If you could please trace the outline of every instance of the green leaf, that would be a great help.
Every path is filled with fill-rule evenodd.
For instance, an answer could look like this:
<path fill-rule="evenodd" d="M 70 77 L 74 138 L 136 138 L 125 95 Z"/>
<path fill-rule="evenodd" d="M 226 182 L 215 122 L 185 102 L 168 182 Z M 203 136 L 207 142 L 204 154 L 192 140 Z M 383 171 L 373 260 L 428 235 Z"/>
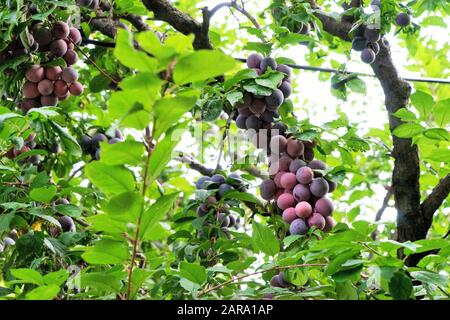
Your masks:
<path fill-rule="evenodd" d="M 69 274 L 67 270 L 65 269 L 60 269 L 60 270 L 46 274 L 43 277 L 45 284 L 50 285 L 55 285 L 60 286 L 66 282 L 68 278 Z"/>
<path fill-rule="evenodd" d="M 112 216 L 116 219 L 120 221 L 131 222 L 135 223 L 141 212 L 143 208 L 144 200 L 141 194 L 137 192 L 126 192 L 112 197 L 104 209 L 108 214 Z"/>
<path fill-rule="evenodd" d="M 104 163 L 108 165 L 122 165 L 126 164 L 131 165 L 136 165 L 142 162 L 142 158 L 144 154 L 145 150 L 144 144 L 142 142 L 127 140 L 126 141 L 120 142 L 114 144 L 110 144 L 106 142 L 101 142 L 101 157 L 100 162 Z"/>
<path fill-rule="evenodd" d="M 399 271 L 396 271 L 392 276 L 389 282 L 389 291 L 392 296 L 395 300 L 408 300 L 411 295 L 413 287 L 412 286 L 412 282 L 410 278 L 403 272 Z"/>
<path fill-rule="evenodd" d="M 103 271 L 99 272 L 93 272 L 85 273 L 81 275 L 81 285 L 84 289 L 88 287 L 97 289 L 103 291 L 115 293 L 119 292 L 122 286 L 122 282 L 125 278 L 125 272 L 120 272 Z"/>
<path fill-rule="evenodd" d="M 194 105 L 196 101 L 196 97 L 180 96 L 174 97 L 169 97 L 161 99 L 156 102 L 154 106 L 155 118 L 155 126 L 154 139 L 156 140 L 171 127 L 177 123 L 185 113 L 189 111 Z"/>
<path fill-rule="evenodd" d="M 274 234 L 272 230 L 266 226 L 255 221 L 253 221 L 252 226 L 252 240 L 254 248 L 271 256 L 275 255 L 279 252 L 280 248 L 278 241 Z"/>
<path fill-rule="evenodd" d="M 280 72 L 273 71 L 271 72 L 267 72 L 262 76 L 259 77 L 255 79 L 255 83 L 261 86 L 269 88 L 273 90 L 277 88 L 280 82 L 281 82 L 285 75 L 284 74 Z"/>
<path fill-rule="evenodd" d="M 149 173 L 150 182 L 153 182 L 160 174 L 167 164 L 172 158 L 172 153 L 174 149 L 180 141 L 181 136 L 185 129 L 184 129 L 188 122 L 184 122 L 174 127 L 166 133 L 165 137 L 159 142 L 157 144 L 150 158 L 149 167 Z"/>
<path fill-rule="evenodd" d="M 135 50 L 132 43 L 132 34 L 126 30 L 122 28 L 118 28 L 116 40 L 116 45 L 114 50 L 114 54 L 117 59 L 125 66 L 133 69 L 137 69 L 143 72 L 148 71 L 153 73 L 156 68 L 157 62 L 155 59 L 151 58 L 144 52 Z"/>
<path fill-rule="evenodd" d="M 424 131 L 424 127 L 416 123 L 404 123 L 395 128 L 393 132 L 394 135 L 400 138 L 411 138 L 420 134 Z"/>
<path fill-rule="evenodd" d="M 394 114 L 396 117 L 404 121 L 416 121 L 417 119 L 416 115 L 411 111 L 405 108 L 401 108 L 396 112 Z"/>
<path fill-rule="evenodd" d="M 41 202 L 46 203 L 50 203 L 51 199 L 56 195 L 57 189 L 55 186 L 51 185 L 51 186 L 32 189 L 30 192 L 30 197 L 32 200 Z"/>
<path fill-rule="evenodd" d="M 202 110 L 202 120 L 207 121 L 213 121 L 217 119 L 220 115 L 222 112 L 224 107 L 224 103 L 222 99 L 216 98 L 212 99 L 209 99 L 203 107 Z"/>
<path fill-rule="evenodd" d="M 179 85 L 201 81 L 222 75 L 236 66 L 237 62 L 231 57 L 217 50 L 198 50 L 183 57 L 178 60 L 174 68 L 173 75 L 175 83 Z"/>
<path fill-rule="evenodd" d="M 223 85 L 225 90 L 228 90 L 236 84 L 243 80 L 248 79 L 253 79 L 258 77 L 258 76 L 257 72 L 253 69 L 244 69 L 239 71 L 233 76 L 227 80 L 225 81 Z"/>
<path fill-rule="evenodd" d="M 255 94 L 253 95 L 265 96 L 269 96 L 271 95 L 273 90 L 272 90 L 269 88 L 256 84 L 249 84 L 243 86 L 244 90 L 247 90 L 245 91 Z"/>
<path fill-rule="evenodd" d="M 53 121 L 50 120 L 49 122 L 59 137 L 62 145 L 63 150 L 67 153 L 75 157 L 80 157 L 82 154 L 81 148 L 75 138 L 71 136 L 68 132 Z"/>
<path fill-rule="evenodd" d="M 61 204 L 55 206 L 55 210 L 60 213 L 64 215 L 70 216 L 76 218 L 81 216 L 82 210 L 82 209 L 74 205 L 70 204 L 67 205 Z"/>
<path fill-rule="evenodd" d="M 103 192 L 108 195 L 114 195 L 134 190 L 135 187 L 134 176 L 132 172 L 124 167 L 119 165 L 110 166 L 100 162 L 92 162 L 87 164 L 85 168 L 85 173 L 91 182 L 95 185 Z"/>
<path fill-rule="evenodd" d="M 10 224 L 12 220 L 14 217 L 14 212 L 10 212 L 10 213 L 0 215 L 0 234 L 2 234 L 4 232 L 9 230 L 10 228 Z"/>
<path fill-rule="evenodd" d="M 236 190 L 231 190 L 226 192 L 223 198 L 226 199 L 235 199 L 244 201 L 258 204 L 262 206 L 262 205 L 258 198 L 257 198 L 252 194 L 245 192 L 240 192 Z"/>
<path fill-rule="evenodd" d="M 34 289 L 27 294 L 25 298 L 28 300 L 51 300 L 58 294 L 60 290 L 59 286 L 52 284 L 51 285 L 43 286 Z"/>
<path fill-rule="evenodd" d="M 346 86 L 351 90 L 354 92 L 362 94 L 366 94 L 367 90 L 367 89 L 366 85 L 364 81 L 360 79 L 355 77 L 346 83 Z"/>
<path fill-rule="evenodd" d="M 88 247 L 86 251 L 82 254 L 82 258 L 88 263 L 93 264 L 119 264 L 127 260 L 129 256 L 129 252 L 128 247 L 124 242 L 107 239 L 102 239 L 94 244 L 92 247 Z"/>
<path fill-rule="evenodd" d="M 430 139 L 444 141 L 450 141 L 450 134 L 448 130 L 441 128 L 431 128 L 433 129 L 428 129 L 423 132 L 423 135 L 428 138 Z"/>
<path fill-rule="evenodd" d="M 355 287 L 353 285 L 351 281 L 348 280 L 344 282 L 340 282 L 336 283 L 336 289 L 337 299 L 342 300 L 358 300 L 358 294 Z"/>
<path fill-rule="evenodd" d="M 411 102 L 414 107 L 418 110 L 420 115 L 422 118 L 426 118 L 431 111 L 433 107 L 434 103 L 433 97 L 430 95 L 424 92 L 420 91 L 416 91 L 415 93 L 411 95 Z"/>
<path fill-rule="evenodd" d="M 411 272 L 411 276 L 425 284 L 429 284 L 431 283 L 436 285 L 442 288 L 442 289 L 446 289 L 448 287 L 449 281 L 448 277 L 447 276 L 432 272 L 426 271 L 413 271 L 415 272 Z"/>
<path fill-rule="evenodd" d="M 182 261 L 180 264 L 180 272 L 181 276 L 193 282 L 201 285 L 205 282 L 207 278 L 206 269 L 198 264 L 185 262 L 186 261 Z"/>
<path fill-rule="evenodd" d="M 174 193 L 162 196 L 157 199 L 143 214 L 141 220 L 139 239 L 145 239 L 151 236 L 151 234 L 159 221 L 161 221 L 169 210 L 173 207 L 175 201 L 179 195 L 178 193 Z"/>
<path fill-rule="evenodd" d="M 436 122 L 440 127 L 445 127 L 449 122 L 450 124 L 450 109 L 449 107 L 450 103 L 450 99 L 448 99 L 441 101 L 437 102 L 433 109 L 433 115 Z"/>
<path fill-rule="evenodd" d="M 21 283 L 28 283 L 35 284 L 40 286 L 45 284 L 44 280 L 42 276 L 38 271 L 31 269 L 21 268 L 23 269 L 11 269 L 11 273 L 15 278 L 19 279 Z"/>
<path fill-rule="evenodd" d="M 426 156 L 426 159 L 438 162 L 450 163 L 450 149 L 437 149 L 435 150 L 434 150 Z"/>

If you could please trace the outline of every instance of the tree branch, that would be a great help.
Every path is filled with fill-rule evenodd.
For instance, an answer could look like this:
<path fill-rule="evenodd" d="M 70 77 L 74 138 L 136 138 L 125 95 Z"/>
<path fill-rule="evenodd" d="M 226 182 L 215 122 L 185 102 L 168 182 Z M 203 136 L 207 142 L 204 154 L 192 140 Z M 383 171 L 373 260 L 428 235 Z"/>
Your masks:
<path fill-rule="evenodd" d="M 188 155 L 180 154 L 180 156 L 179 157 L 175 157 L 174 160 L 187 164 L 190 168 L 196 171 L 197 171 L 203 175 L 207 176 L 211 176 L 213 175 L 215 170 L 207 167 L 198 162 Z"/>
<path fill-rule="evenodd" d="M 387 192 L 383 200 L 382 206 L 381 207 L 378 211 L 375 218 L 375 222 L 376 222 L 380 221 L 383 214 L 385 210 L 388 206 L 389 201 L 392 196 L 393 192 L 392 187 L 388 186 L 390 187 L 387 187 Z M 375 230 L 372 234 L 371 236 L 374 241 L 376 239 L 378 234 L 378 230 Z"/>
<path fill-rule="evenodd" d="M 431 225 L 432 220 L 434 212 L 439 208 L 450 193 L 450 174 L 446 174 L 448 175 L 441 179 L 440 181 L 432 191 L 428 197 L 422 202 L 421 207 L 424 216 L 427 222 Z"/>
<path fill-rule="evenodd" d="M 210 288 L 204 290 L 199 293 L 199 297 L 205 294 L 215 290 L 220 289 L 234 282 L 251 276 L 268 272 L 273 271 L 283 270 L 304 267 L 319 267 L 326 266 L 326 264 L 322 264 L 316 263 L 318 264 L 299 264 L 284 266 L 277 266 L 270 268 L 254 272 L 240 276 L 234 277 L 220 284 Z"/>

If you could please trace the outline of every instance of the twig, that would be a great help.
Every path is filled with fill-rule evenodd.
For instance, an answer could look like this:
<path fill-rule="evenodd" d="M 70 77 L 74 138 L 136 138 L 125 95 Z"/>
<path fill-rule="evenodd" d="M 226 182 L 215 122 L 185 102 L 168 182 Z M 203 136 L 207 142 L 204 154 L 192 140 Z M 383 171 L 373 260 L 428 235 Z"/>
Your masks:
<path fill-rule="evenodd" d="M 207 167 L 198 162 L 191 157 L 187 155 L 180 153 L 180 157 L 174 157 L 174 160 L 187 164 L 190 168 L 201 173 L 202 174 L 207 176 L 211 176 L 214 174 L 215 170 Z"/>
<path fill-rule="evenodd" d="M 199 297 L 210 292 L 215 290 L 220 289 L 236 281 L 255 275 L 278 270 L 283 270 L 296 268 L 303 267 L 317 267 L 326 266 L 326 264 L 320 264 L 316 263 L 318 264 L 300 264 L 285 266 L 278 266 L 258 271 L 240 276 L 232 278 L 220 284 L 210 288 L 204 290 L 198 294 Z"/>
<path fill-rule="evenodd" d="M 116 80 L 109 75 L 96 64 L 95 61 L 92 60 L 76 43 L 71 40 L 73 39 L 68 38 L 70 42 L 74 44 L 74 45 L 78 50 L 78 51 L 82 53 L 82 55 L 86 57 L 86 60 L 87 58 L 99 72 L 107 78 L 111 80 L 113 83 L 117 84 L 120 82 Z"/>
<path fill-rule="evenodd" d="M 393 191 L 391 186 L 390 186 L 388 187 L 387 188 L 387 192 L 383 200 L 382 206 L 381 207 L 378 211 L 375 218 L 375 222 L 381 221 L 380 220 L 385 210 L 388 206 L 389 201 L 393 194 Z M 378 234 L 378 230 L 376 229 L 371 235 L 372 239 L 375 240 Z"/>
<path fill-rule="evenodd" d="M 127 292 L 126 299 L 129 300 L 131 295 L 132 285 L 132 275 L 136 257 L 140 230 L 140 225 L 144 211 L 145 205 L 145 201 L 144 201 L 138 218 L 136 224 L 135 236 L 133 242 L 131 262 L 129 269 L 128 276 Z M 144 142 L 147 152 L 146 162 L 145 163 L 143 177 L 142 195 L 145 199 L 145 195 L 148 187 L 149 180 L 148 177 L 150 159 L 153 151 L 152 142 L 152 138 L 154 135 L 155 126 L 153 126 L 151 135 L 149 136 L 146 134 L 144 138 L 145 142 Z"/>
<path fill-rule="evenodd" d="M 220 162 L 222 157 L 224 147 L 224 143 L 231 124 L 231 120 L 233 119 L 234 115 L 234 111 L 232 111 L 229 115 L 228 120 L 227 118 L 226 126 L 225 126 L 221 141 L 220 142 L 219 149 L 219 153 L 216 167 L 215 171 L 219 170 L 220 166 Z"/>

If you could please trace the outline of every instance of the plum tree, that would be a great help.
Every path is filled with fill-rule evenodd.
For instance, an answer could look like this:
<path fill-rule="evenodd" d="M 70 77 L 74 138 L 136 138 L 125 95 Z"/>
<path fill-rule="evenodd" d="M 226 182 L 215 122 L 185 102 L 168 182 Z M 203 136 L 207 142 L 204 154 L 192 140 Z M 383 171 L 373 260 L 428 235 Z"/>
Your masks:
<path fill-rule="evenodd" d="M 364 35 L 364 36 L 367 40 L 371 42 L 375 42 L 379 41 L 381 37 L 380 32 L 380 30 L 375 28 L 365 28 Z"/>

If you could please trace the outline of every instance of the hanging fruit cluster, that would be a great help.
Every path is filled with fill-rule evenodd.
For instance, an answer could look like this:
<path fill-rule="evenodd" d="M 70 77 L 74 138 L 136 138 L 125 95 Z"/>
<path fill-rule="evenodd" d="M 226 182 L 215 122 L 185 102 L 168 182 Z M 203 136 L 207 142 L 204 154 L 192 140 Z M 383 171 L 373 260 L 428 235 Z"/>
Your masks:
<path fill-rule="evenodd" d="M 82 94 L 83 90 L 83 85 L 78 81 L 78 73 L 71 66 L 78 61 L 78 56 L 75 50 L 75 45 L 80 44 L 82 39 L 79 31 L 75 28 L 70 28 L 68 24 L 62 21 L 58 21 L 50 28 L 38 23 L 33 26 L 31 36 L 34 40 L 40 52 L 46 53 L 44 59 L 49 61 L 45 64 L 35 64 L 29 67 L 25 74 L 26 80 L 22 89 L 24 100 L 21 105 L 22 110 L 26 113 L 29 109 L 44 106 L 56 106 L 59 100 L 65 100 L 71 95 L 78 96 Z M 62 57 L 67 67 L 52 66 L 51 61 Z"/>
<path fill-rule="evenodd" d="M 79 142 L 83 152 L 83 154 L 91 156 L 93 160 L 100 160 L 100 144 L 102 141 L 106 141 L 110 144 L 114 144 L 123 141 L 123 135 L 119 130 L 115 130 L 114 134 L 112 135 L 101 133 L 97 133 L 91 136 L 85 135 L 82 136 Z"/>
<path fill-rule="evenodd" d="M 240 176 L 237 174 L 232 173 L 226 177 L 220 174 L 215 174 L 210 177 L 208 176 L 203 176 L 198 179 L 195 184 L 197 190 L 203 191 L 197 198 L 199 204 L 197 208 L 197 214 L 199 218 L 204 218 L 203 229 L 198 232 L 200 236 L 209 238 L 213 235 L 217 234 L 217 227 L 228 237 L 232 237 L 229 232 L 229 228 L 233 227 L 237 228 L 240 219 L 230 213 L 230 207 L 235 206 L 234 200 L 225 198 L 226 193 L 233 190 L 241 191 L 245 191 L 245 186 Z"/>
<path fill-rule="evenodd" d="M 242 129 L 252 129 L 252 140 L 258 148 L 264 148 L 269 156 L 269 171 L 270 179 L 264 180 L 260 187 L 260 194 L 264 200 L 274 200 L 277 206 L 281 210 L 284 222 L 290 224 L 290 234 L 306 234 L 310 228 L 314 226 L 321 230 L 330 231 L 336 223 L 331 216 L 334 209 L 332 201 L 326 197 L 326 193 L 333 192 L 336 188 L 336 183 L 326 176 L 326 164 L 319 160 L 314 160 L 314 150 L 317 142 L 296 139 L 294 135 L 287 132 L 287 126 L 280 121 L 272 125 L 273 117 L 266 121 L 262 116 L 267 110 L 275 113 L 292 91 L 290 76 L 291 72 L 290 68 L 284 65 L 277 65 L 273 58 L 264 58 L 257 54 L 251 54 L 247 60 L 247 66 L 256 69 L 259 74 L 263 74 L 266 70 L 276 70 L 285 74 L 277 89 L 273 90 L 272 94 L 264 98 L 244 93 L 243 102 L 238 105 L 239 116 L 235 119 L 237 126 Z"/>
<path fill-rule="evenodd" d="M 236 119 L 236 124 L 239 129 L 251 129 L 255 130 L 266 129 L 271 129 L 275 118 L 279 118 L 278 109 L 291 94 L 292 90 L 291 68 L 283 64 L 277 64 L 274 58 L 268 57 L 265 58 L 255 52 L 247 57 L 247 66 L 255 70 L 258 75 L 261 75 L 268 71 L 277 71 L 285 74 L 276 89 L 272 90 L 271 94 L 266 96 L 259 96 L 246 91 L 243 94 L 243 101 L 235 105 L 239 114 Z"/>

